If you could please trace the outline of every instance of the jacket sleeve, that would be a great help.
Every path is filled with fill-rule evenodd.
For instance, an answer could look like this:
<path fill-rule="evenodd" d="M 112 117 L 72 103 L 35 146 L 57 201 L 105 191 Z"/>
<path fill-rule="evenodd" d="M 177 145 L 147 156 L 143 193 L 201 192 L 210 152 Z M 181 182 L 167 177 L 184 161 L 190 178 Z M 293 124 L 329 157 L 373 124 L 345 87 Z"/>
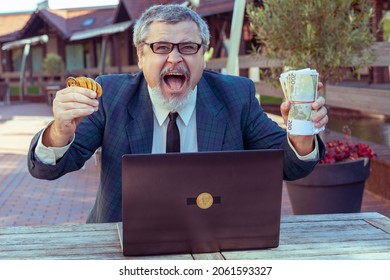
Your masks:
<path fill-rule="evenodd" d="M 247 107 L 248 109 L 245 119 L 244 132 L 245 149 L 284 149 L 284 168 L 283 170 L 284 180 L 294 180 L 302 178 L 308 175 L 319 161 L 324 157 L 325 151 L 325 147 L 322 141 L 318 135 L 317 136 L 319 151 L 318 150 L 319 160 L 303 161 L 299 159 L 287 141 L 287 135 L 286 131 L 270 118 L 265 113 L 255 97 L 255 89 L 253 84 L 250 80 L 250 95 Z"/>
<path fill-rule="evenodd" d="M 31 142 L 28 153 L 27 160 L 28 169 L 31 175 L 36 178 L 41 179 L 53 180 L 58 178 L 65 174 L 65 173 L 79 169 L 77 165 L 74 166 L 74 168 L 70 168 L 67 170 L 65 164 L 70 153 L 66 152 L 61 159 L 57 161 L 56 165 L 45 164 L 39 161 L 35 156 L 35 149 L 39 138 L 43 130 L 41 130 L 34 136 Z"/>

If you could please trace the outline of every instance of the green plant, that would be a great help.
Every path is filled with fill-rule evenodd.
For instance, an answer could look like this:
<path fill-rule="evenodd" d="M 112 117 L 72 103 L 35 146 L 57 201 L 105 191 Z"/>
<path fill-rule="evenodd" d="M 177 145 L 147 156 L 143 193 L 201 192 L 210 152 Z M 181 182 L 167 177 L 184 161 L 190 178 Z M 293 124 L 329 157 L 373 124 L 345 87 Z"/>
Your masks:
<path fill-rule="evenodd" d="M 330 1 L 318 0 L 262 0 L 262 6 L 256 5 L 253 1 L 247 5 L 247 14 L 249 18 L 250 27 L 256 37 L 258 44 L 255 48 L 255 53 L 265 54 L 269 57 L 283 60 L 285 66 L 290 69 L 296 69 L 309 67 L 317 70 L 320 74 L 320 79 L 325 86 L 328 81 L 337 81 L 343 79 L 346 73 L 345 67 L 352 67 L 356 70 L 372 62 L 374 57 L 371 47 L 375 37 L 370 28 L 370 19 L 374 13 L 371 4 L 371 0 L 334 0 Z M 278 78 L 279 74 L 286 69 L 274 69 L 272 75 L 273 79 Z M 323 96 L 326 92 L 324 86 Z"/>
<path fill-rule="evenodd" d="M 15 86 L 11 86 L 10 89 L 10 95 L 13 96 L 19 96 L 20 90 L 20 88 Z"/>
<path fill-rule="evenodd" d="M 27 95 L 40 95 L 40 90 L 38 86 L 28 86 L 27 89 Z M 19 96 L 20 92 L 20 88 L 15 86 L 11 86 L 10 89 L 10 95 L 13 96 Z"/>
<path fill-rule="evenodd" d="M 265 96 L 264 96 L 260 94 L 260 98 L 261 104 L 265 103 L 270 104 L 275 104 L 280 105 L 283 101 L 281 97 Z"/>
<path fill-rule="evenodd" d="M 45 72 L 51 75 L 59 75 L 63 72 L 64 68 L 64 64 L 62 60 L 61 56 L 55 53 L 48 53 L 43 62 L 43 67 Z"/>

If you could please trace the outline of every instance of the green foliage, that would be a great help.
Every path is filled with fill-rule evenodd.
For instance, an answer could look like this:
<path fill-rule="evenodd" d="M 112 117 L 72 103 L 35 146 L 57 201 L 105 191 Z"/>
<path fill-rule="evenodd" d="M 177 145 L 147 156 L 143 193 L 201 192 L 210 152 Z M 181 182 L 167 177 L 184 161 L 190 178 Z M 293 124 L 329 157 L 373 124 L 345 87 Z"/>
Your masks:
<path fill-rule="evenodd" d="M 43 62 L 43 65 L 44 71 L 51 75 L 60 75 L 64 69 L 64 64 L 62 60 L 61 56 L 55 53 L 48 53 Z"/>
<path fill-rule="evenodd" d="M 211 48 L 204 53 L 204 60 L 207 62 L 211 60 L 213 56 L 214 52 L 214 48 L 211 47 Z"/>
<path fill-rule="evenodd" d="M 10 89 L 10 95 L 13 96 L 19 95 L 20 91 L 19 87 L 13 86 L 11 86 Z"/>
<path fill-rule="evenodd" d="M 38 86 L 28 86 L 27 91 L 29 95 L 40 95 L 40 91 Z"/>
<path fill-rule="evenodd" d="M 389 35 L 390 33 L 390 13 L 388 12 L 387 11 L 382 19 L 382 22 L 381 22 L 383 30 L 383 37 L 384 41 L 389 41 L 390 37 Z"/>
<path fill-rule="evenodd" d="M 261 104 L 275 104 L 280 105 L 283 101 L 284 100 L 280 97 L 266 96 L 260 94 L 260 100 Z"/>
<path fill-rule="evenodd" d="M 27 94 L 30 95 L 40 95 L 40 91 L 38 86 L 28 86 L 27 89 Z M 16 86 L 11 86 L 10 89 L 10 95 L 13 96 L 19 96 L 20 92 L 20 88 Z"/>
<path fill-rule="evenodd" d="M 375 36 L 370 29 L 370 19 L 374 13 L 371 4 L 371 0 L 333 0 L 329 1 L 319 0 L 263 0 L 263 7 L 256 7 L 252 2 L 246 7 L 251 29 L 254 33 L 259 44 L 256 49 L 257 53 L 266 54 L 268 57 L 282 59 L 287 67 L 291 69 L 296 69 L 309 67 L 317 70 L 320 74 L 320 78 L 322 82 L 341 80 L 344 75 L 343 67 L 353 66 L 357 69 L 372 62 L 374 57 L 370 47 L 375 40 Z"/>

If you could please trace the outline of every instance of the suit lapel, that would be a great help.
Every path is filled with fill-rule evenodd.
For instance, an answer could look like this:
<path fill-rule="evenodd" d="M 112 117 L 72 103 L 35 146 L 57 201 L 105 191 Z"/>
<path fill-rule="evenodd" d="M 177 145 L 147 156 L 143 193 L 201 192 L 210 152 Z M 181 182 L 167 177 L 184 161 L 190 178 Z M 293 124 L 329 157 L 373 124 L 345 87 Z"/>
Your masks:
<path fill-rule="evenodd" d="M 223 104 L 216 98 L 210 86 L 203 77 L 202 77 L 198 85 L 197 102 L 196 107 L 197 129 L 198 151 L 218 151 L 222 150 L 223 141 L 225 134 L 227 124 L 221 112 L 223 108 Z"/>
<path fill-rule="evenodd" d="M 135 154 L 140 153 L 151 153 L 152 149 L 153 133 L 153 113 L 152 106 L 148 92 L 146 83 L 142 76 L 139 82 L 139 89 L 133 98 L 133 100 L 128 105 L 128 112 L 130 116 L 130 121 L 126 127 L 126 131 L 130 147 L 131 153 Z"/>

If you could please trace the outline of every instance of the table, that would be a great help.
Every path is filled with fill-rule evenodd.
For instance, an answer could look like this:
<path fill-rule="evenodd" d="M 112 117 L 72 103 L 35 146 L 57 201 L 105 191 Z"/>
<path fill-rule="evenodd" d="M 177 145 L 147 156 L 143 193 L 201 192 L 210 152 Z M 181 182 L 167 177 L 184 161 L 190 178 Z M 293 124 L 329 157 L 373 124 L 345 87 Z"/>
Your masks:
<path fill-rule="evenodd" d="M 96 224 L 77 224 L 71 225 L 0 227 L 0 260 L 9 259 L 146 259 L 186 260 L 191 259 L 223 259 L 234 260 L 243 259 L 247 260 L 252 259 L 329 259 L 333 260 L 338 259 L 390 259 L 390 219 L 377 213 L 355 213 L 351 214 L 310 215 L 294 216 L 282 216 L 281 226 L 280 243 L 278 248 L 263 250 L 252 250 L 197 254 L 186 254 L 129 258 L 122 255 L 117 230 L 116 223 Z"/>

